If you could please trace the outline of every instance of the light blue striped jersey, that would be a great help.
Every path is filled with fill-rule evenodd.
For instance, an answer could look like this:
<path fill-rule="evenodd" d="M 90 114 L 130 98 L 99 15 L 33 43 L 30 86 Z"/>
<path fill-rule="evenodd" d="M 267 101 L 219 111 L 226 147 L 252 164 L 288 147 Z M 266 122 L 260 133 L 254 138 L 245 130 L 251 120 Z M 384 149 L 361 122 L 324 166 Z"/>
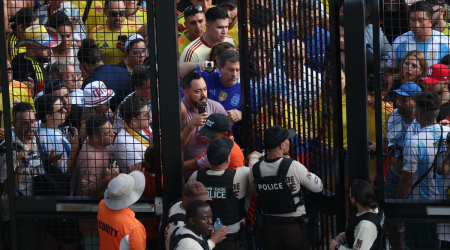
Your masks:
<path fill-rule="evenodd" d="M 388 119 L 386 133 L 386 138 L 388 142 L 388 146 L 392 146 L 396 144 L 399 146 L 404 146 L 404 141 L 417 134 L 420 130 L 420 126 L 414 118 L 413 122 L 411 124 L 407 124 L 403 118 L 399 113 L 398 115 L 398 109 L 395 109 Z"/>
<path fill-rule="evenodd" d="M 77 87 L 76 91 L 72 92 L 71 97 L 71 103 L 79 106 L 84 107 L 84 102 L 85 98 L 84 97 L 84 93 L 82 89 L 78 89 Z"/>
<path fill-rule="evenodd" d="M 394 41 L 390 50 L 388 56 L 387 66 L 391 68 L 397 68 L 399 67 L 404 56 L 408 51 L 416 50 L 425 52 L 425 57 L 428 63 L 428 66 L 439 63 L 442 57 L 450 53 L 449 51 L 450 41 L 448 37 L 442 33 L 437 31 L 433 30 L 433 34 L 431 39 L 426 42 L 421 42 L 417 41 L 413 33 L 410 31 L 400 36 Z"/>
<path fill-rule="evenodd" d="M 50 154 L 52 149 L 54 149 L 56 154 L 64 153 L 61 158 L 62 160 L 61 164 L 57 166 L 62 172 L 66 173 L 67 169 L 67 160 L 71 152 L 71 146 L 69 142 L 59 129 L 44 128 L 40 126 L 37 129 L 37 133 L 39 137 L 42 147 L 43 153 L 48 157 Z"/>
<path fill-rule="evenodd" d="M 421 129 L 418 134 L 414 135 L 410 139 L 405 141 L 404 154 L 404 162 L 403 171 L 411 173 L 415 173 L 412 183 L 413 183 L 428 170 L 431 166 L 437 153 L 438 146 L 438 142 L 441 136 L 440 126 L 436 124 L 434 125 L 428 126 Z M 439 199 L 442 185 L 442 175 L 439 175 L 432 170 L 419 184 L 413 191 L 409 199 Z M 443 126 L 443 139 L 445 139 L 445 135 L 450 131 L 450 127 Z M 443 143 L 439 152 L 446 151 L 445 143 Z M 433 178 L 435 174 L 437 178 Z"/>

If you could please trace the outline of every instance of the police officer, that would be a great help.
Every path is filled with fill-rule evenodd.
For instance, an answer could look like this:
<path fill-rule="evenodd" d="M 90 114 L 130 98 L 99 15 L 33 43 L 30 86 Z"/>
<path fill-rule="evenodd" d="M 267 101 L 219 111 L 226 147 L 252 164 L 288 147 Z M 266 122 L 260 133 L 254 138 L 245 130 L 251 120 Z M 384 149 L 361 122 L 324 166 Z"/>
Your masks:
<path fill-rule="evenodd" d="M 207 155 L 211 168 L 203 168 L 193 173 L 188 182 L 195 181 L 203 183 L 209 196 L 213 200 L 210 204 L 213 214 L 214 221 L 220 219 L 227 229 L 227 235 L 226 239 L 216 245 L 215 250 L 230 249 L 247 249 L 245 242 L 245 233 L 244 229 L 246 212 L 245 203 L 248 187 L 248 181 L 249 167 L 238 167 L 236 170 L 228 169 L 230 162 L 230 152 L 234 145 L 233 141 L 228 138 L 223 138 L 212 141 L 207 149 Z"/>
<path fill-rule="evenodd" d="M 262 155 L 257 152 L 253 152 L 249 157 L 249 166 L 252 167 L 249 176 L 249 181 L 251 189 L 258 194 L 258 202 L 263 214 L 263 238 L 264 250 L 281 249 L 301 249 L 308 250 L 310 249 L 307 231 L 307 223 L 305 208 L 303 204 L 303 193 L 301 190 L 303 187 L 313 192 L 321 192 L 323 187 L 322 182 L 317 176 L 311 173 L 299 162 L 291 159 L 287 154 L 289 150 L 290 143 L 290 139 L 295 137 L 295 129 L 288 130 L 280 126 L 272 126 L 265 131 L 264 140 L 267 156 L 266 160 L 260 161 Z"/>
<path fill-rule="evenodd" d="M 367 181 L 356 179 L 352 184 L 350 188 L 350 202 L 354 205 L 350 213 L 345 232 L 339 233 L 330 243 L 330 249 L 334 250 L 335 249 L 343 250 L 352 249 L 367 249 L 374 250 L 383 249 L 386 244 L 385 240 L 384 213 L 382 209 L 378 207 L 377 203 L 375 201 L 375 196 L 372 186 Z"/>

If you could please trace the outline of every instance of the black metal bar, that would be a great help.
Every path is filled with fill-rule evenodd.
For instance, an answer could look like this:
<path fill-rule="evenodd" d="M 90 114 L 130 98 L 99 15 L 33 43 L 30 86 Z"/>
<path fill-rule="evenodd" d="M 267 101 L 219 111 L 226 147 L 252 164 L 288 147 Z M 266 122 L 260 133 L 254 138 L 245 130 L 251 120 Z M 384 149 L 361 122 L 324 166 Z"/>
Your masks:
<path fill-rule="evenodd" d="M 9 86 L 8 75 L 6 55 L 7 51 L 3 49 L 0 52 L 1 64 L 0 70 L 2 71 L 1 77 L 2 95 L 3 101 L 2 105 L 4 106 L 3 112 L 5 140 L 6 145 L 11 145 L 12 138 L 11 117 L 11 112 L 10 107 L 11 103 L 9 93 Z M 6 163 L 8 167 L 7 172 L 9 204 L 10 225 L 11 239 L 11 244 L 12 250 L 17 250 L 17 232 L 15 212 L 16 212 L 15 197 L 15 182 L 13 164 L 13 154 L 12 147 L 6 147 Z M 6 35 L 5 31 L 0 32 L 0 45 L 3 48 L 6 48 Z M 5 27 L 4 19 L 3 15 L 4 13 L 4 5 L 1 5 L 0 9 L 1 17 L 0 23 L 0 27 Z"/>
<path fill-rule="evenodd" d="M 363 0 L 345 0 L 344 5 L 344 13 L 345 25 L 344 29 L 345 49 L 346 78 L 347 112 L 347 128 L 349 184 L 356 179 L 360 179 L 369 180 L 368 167 L 368 140 L 367 105 L 366 66 L 365 27 L 364 4 Z"/>
<path fill-rule="evenodd" d="M 248 33 L 247 8 L 247 1 L 240 1 L 239 11 L 238 15 L 239 33 L 239 42 L 240 50 L 239 48 L 240 64 L 240 73 L 241 91 L 243 98 L 241 98 L 241 107 L 243 121 L 242 122 L 242 134 L 243 138 L 248 138 L 248 136 L 252 134 L 251 129 L 252 129 L 251 122 L 251 101 L 250 94 L 250 79 L 249 64 L 250 58 L 247 52 L 249 47 L 248 44 L 248 38 L 247 31 Z M 244 148 L 248 148 L 249 146 L 248 140 L 244 139 L 243 144 Z"/>
<path fill-rule="evenodd" d="M 338 198 L 336 201 L 337 208 L 336 225 L 338 231 L 344 231 L 346 223 L 345 198 L 344 200 L 345 195 L 344 160 L 341 156 L 341 152 L 343 148 L 343 123 L 342 112 L 341 75 L 341 60 L 340 51 L 336 49 L 331 49 L 331 62 L 333 67 L 332 74 L 332 83 L 334 96 L 333 101 L 333 130 L 334 152 L 334 160 L 336 171 L 336 193 Z M 339 32 L 339 18 L 340 0 L 333 0 L 329 2 L 330 10 L 330 20 L 334 20 L 330 22 L 330 38 L 331 48 L 339 48 L 340 41 Z"/>
<path fill-rule="evenodd" d="M 383 168 L 384 162 L 384 158 L 383 154 L 384 150 L 383 139 L 383 135 L 382 98 L 382 83 L 380 79 L 381 73 L 379 69 L 381 69 L 381 57 L 380 30 L 380 19 L 379 0 L 372 0 L 372 18 L 373 36 L 374 48 L 373 53 L 374 57 L 374 85 L 376 86 L 375 93 L 375 110 L 376 132 L 376 140 L 377 144 L 376 157 L 377 160 L 375 165 L 377 173 L 377 190 L 378 204 L 384 209 L 384 173 Z"/>
<path fill-rule="evenodd" d="M 179 83 L 178 53 L 177 32 L 176 1 L 160 0 L 155 0 L 155 8 L 157 12 L 156 21 L 157 54 L 161 60 L 158 60 L 160 96 L 159 94 L 160 104 L 160 113 L 162 114 L 160 118 L 162 141 L 162 161 L 164 165 L 163 173 L 164 183 L 164 192 L 163 196 L 164 206 L 164 210 L 168 209 L 171 202 L 180 197 L 184 181 L 183 172 L 183 155 L 181 134 L 182 130 L 181 123 Z"/>
<path fill-rule="evenodd" d="M 407 219 L 408 223 L 410 219 L 424 219 L 443 218 L 449 221 L 450 217 L 448 216 L 440 216 L 428 215 L 426 211 L 427 207 L 447 207 L 450 211 L 450 204 L 447 202 L 436 200 L 426 200 L 426 203 L 404 203 L 392 202 L 393 200 L 386 200 L 384 212 L 385 212 L 386 218 L 392 219 L 394 218 L 406 220 Z"/>
<path fill-rule="evenodd" d="M 157 76 L 156 63 L 156 49 L 154 29 L 154 11 L 153 0 L 147 0 L 147 11 L 148 15 L 147 20 L 147 26 L 149 49 L 149 57 L 151 62 L 149 68 L 151 76 L 152 106 L 152 112 L 153 120 L 152 124 L 153 134 L 153 146 L 152 165 L 156 166 L 155 171 L 155 189 L 157 197 L 162 197 L 162 175 L 160 166 L 161 164 L 160 125 L 160 117 L 159 108 Z"/>

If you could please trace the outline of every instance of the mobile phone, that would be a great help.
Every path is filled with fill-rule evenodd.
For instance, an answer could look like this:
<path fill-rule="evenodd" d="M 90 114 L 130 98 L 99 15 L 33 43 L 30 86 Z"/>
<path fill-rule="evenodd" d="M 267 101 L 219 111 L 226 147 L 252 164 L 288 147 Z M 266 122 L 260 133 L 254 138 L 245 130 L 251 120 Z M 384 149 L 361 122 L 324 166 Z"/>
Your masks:
<path fill-rule="evenodd" d="M 122 42 L 126 42 L 128 38 L 126 35 L 119 35 L 118 37 L 118 41 Z"/>
<path fill-rule="evenodd" d="M 202 114 L 202 113 L 206 112 L 206 103 L 205 105 L 197 104 L 198 112 L 198 114 Z"/>
<path fill-rule="evenodd" d="M 116 161 L 116 158 L 115 157 L 111 157 L 109 158 L 108 159 L 108 165 L 109 163 L 108 169 L 110 169 L 111 170 L 115 161 Z"/>
<path fill-rule="evenodd" d="M 211 73 L 217 68 L 213 67 L 212 67 L 211 63 L 208 63 L 206 68 L 205 69 L 206 72 Z"/>

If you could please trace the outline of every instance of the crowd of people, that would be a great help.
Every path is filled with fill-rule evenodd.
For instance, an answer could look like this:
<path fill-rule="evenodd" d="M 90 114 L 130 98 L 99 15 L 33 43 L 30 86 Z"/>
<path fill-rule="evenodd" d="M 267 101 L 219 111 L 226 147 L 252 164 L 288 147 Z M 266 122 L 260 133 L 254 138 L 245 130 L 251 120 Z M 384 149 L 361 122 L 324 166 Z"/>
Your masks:
<path fill-rule="evenodd" d="M 374 33 L 370 8 L 366 8 L 366 51 L 368 139 L 369 149 L 375 150 L 382 144 L 385 158 L 369 160 L 370 179 L 348 182 L 348 160 L 344 157 L 344 197 L 349 221 L 345 232 L 333 236 L 327 225 L 314 220 L 304 206 L 308 192 L 335 191 L 336 182 L 334 146 L 347 150 L 347 93 L 354 83 L 347 83 L 345 76 L 353 70 L 345 67 L 346 54 L 343 4 L 339 12 L 339 49 L 332 47 L 328 4 L 326 0 L 247 1 L 247 9 L 241 9 L 238 0 L 178 0 L 178 46 L 180 87 L 184 185 L 179 199 L 166 208 L 159 225 L 156 219 L 138 220 L 130 207 L 143 196 L 155 197 L 157 173 L 165 164 L 155 164 L 153 142 L 160 139 L 160 131 L 154 131 L 152 107 L 152 90 L 160 91 L 149 69 L 154 60 L 147 51 L 157 44 L 149 39 L 147 21 L 147 1 L 116 0 L 94 1 L 51 1 L 47 3 L 28 1 L 5 1 L 6 61 L 8 84 L 9 107 L 0 98 L 1 140 L 0 176 L 4 234 L 0 238 L 7 249 L 11 246 L 9 194 L 20 196 L 72 196 L 80 198 L 100 198 L 97 219 L 19 219 L 17 225 L 18 249 L 155 249 L 160 244 L 170 249 L 311 249 L 313 236 L 331 239 L 326 247 L 333 249 L 382 249 L 388 246 L 393 249 L 450 249 L 450 225 L 443 223 L 384 224 L 384 212 L 377 204 L 374 189 L 385 184 L 385 199 L 448 200 L 450 192 L 450 118 L 449 93 L 450 71 L 449 6 L 442 0 L 431 0 L 403 3 L 385 3 L 383 7 L 384 22 L 379 34 L 380 55 L 374 54 Z M 373 73 L 380 70 L 384 72 L 381 96 L 376 96 L 377 88 Z M 385 183 L 377 183 L 376 160 L 383 161 Z M 334 145 L 335 129 L 342 129 L 344 145 Z M 241 87 L 241 57 L 250 65 Z M 240 12 L 247 12 L 248 31 L 237 21 Z M 376 122 L 383 124 L 383 141 L 376 141 Z M 331 64 L 332 51 L 340 51 L 341 65 Z M 12 141 L 5 141 L 4 127 L 12 126 Z M 382 121 L 377 121 L 374 114 L 382 109 Z M 342 113 L 334 113 L 337 103 L 342 103 Z M 244 141 L 252 148 L 255 152 L 245 152 Z M 244 121 L 252 133 L 243 133 Z M 2 114 L 9 108 L 10 119 Z M 12 156 L 5 153 L 10 146 L 13 152 Z M 322 227 L 322 234 L 312 228 Z M 373 67 L 379 60 L 381 69 Z M 375 99 L 382 99 L 378 108 Z"/>

